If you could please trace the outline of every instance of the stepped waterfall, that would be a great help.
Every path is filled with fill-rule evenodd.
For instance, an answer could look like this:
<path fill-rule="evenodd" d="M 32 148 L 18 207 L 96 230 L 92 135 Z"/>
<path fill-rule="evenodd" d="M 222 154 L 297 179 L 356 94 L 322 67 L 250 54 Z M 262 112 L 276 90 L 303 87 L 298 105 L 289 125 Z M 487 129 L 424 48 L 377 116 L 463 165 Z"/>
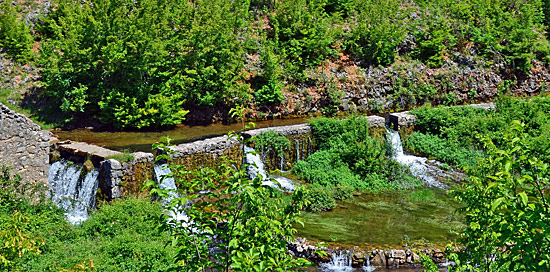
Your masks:
<path fill-rule="evenodd" d="M 95 204 L 99 173 L 97 169 L 93 169 L 87 173 L 84 170 L 84 166 L 65 161 L 58 161 L 50 165 L 49 172 L 49 182 L 52 192 L 52 201 L 64 210 L 68 221 L 72 224 L 79 224 L 88 218 L 89 210 L 95 209 Z"/>
<path fill-rule="evenodd" d="M 271 178 L 277 181 L 280 185 L 282 190 L 291 192 L 295 190 L 295 187 L 292 180 L 285 177 L 272 176 L 268 175 L 267 171 L 265 170 L 265 166 L 261 159 L 261 156 L 255 152 L 253 148 L 246 146 L 244 146 L 245 157 L 245 161 L 248 165 L 247 169 L 248 175 L 250 179 L 255 179 L 259 174 L 262 178 L 262 184 L 279 189 L 279 186 L 271 180 Z"/>

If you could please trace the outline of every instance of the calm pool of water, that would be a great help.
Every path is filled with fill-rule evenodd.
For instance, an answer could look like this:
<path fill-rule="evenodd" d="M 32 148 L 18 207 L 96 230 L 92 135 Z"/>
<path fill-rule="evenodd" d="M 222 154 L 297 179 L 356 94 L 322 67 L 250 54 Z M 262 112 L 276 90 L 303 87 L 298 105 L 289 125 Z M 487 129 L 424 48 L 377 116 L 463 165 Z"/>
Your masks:
<path fill-rule="evenodd" d="M 191 126 L 181 125 L 171 130 L 153 131 L 136 131 L 114 132 L 97 132 L 85 129 L 77 129 L 69 131 L 51 131 L 61 140 L 70 140 L 84 142 L 101 146 L 114 150 L 123 151 L 139 151 L 150 152 L 152 144 L 159 141 L 162 137 L 166 136 L 172 139 L 172 144 L 178 144 L 197 139 L 214 136 L 224 135 L 231 131 L 237 131 L 241 129 L 241 123 L 226 125 L 217 123 L 204 126 Z M 260 128 L 300 124 L 308 122 L 308 118 L 296 118 L 292 119 L 279 119 L 256 122 L 256 128 Z"/>
<path fill-rule="evenodd" d="M 297 226 L 298 232 L 297 236 L 304 237 L 313 242 L 327 242 L 331 244 L 349 246 L 360 246 L 365 249 L 387 247 L 396 247 L 406 244 L 410 246 L 437 245 L 445 244 L 456 237 L 452 232 L 462 226 L 462 218 L 454 212 L 459 205 L 441 189 L 422 189 L 422 190 L 376 194 L 365 194 L 338 203 L 338 207 L 331 211 L 316 213 L 305 213 L 304 218 L 305 227 Z"/>

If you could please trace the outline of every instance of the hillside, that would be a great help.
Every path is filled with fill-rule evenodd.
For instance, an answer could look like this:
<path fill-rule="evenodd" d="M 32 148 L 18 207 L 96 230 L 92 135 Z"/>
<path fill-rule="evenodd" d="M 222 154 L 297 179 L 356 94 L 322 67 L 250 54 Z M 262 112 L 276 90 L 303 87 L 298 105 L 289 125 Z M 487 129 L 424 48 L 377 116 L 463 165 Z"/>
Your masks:
<path fill-rule="evenodd" d="M 248 1 L 198 0 L 190 2 L 151 0 L 132 1 L 118 0 L 100 0 L 84 1 L 77 5 L 65 0 L 53 2 L 32 1 L 4 2 L 0 4 L 0 28 L 1 66 L 0 101 L 13 106 L 43 122 L 65 127 L 90 126 L 117 129 L 154 128 L 170 126 L 181 123 L 204 123 L 229 120 L 228 109 L 237 105 L 250 107 L 249 117 L 257 119 L 318 113 L 331 114 L 340 111 L 378 112 L 412 108 L 426 103 L 453 104 L 491 99 L 502 93 L 526 95 L 547 91 L 550 80 L 548 66 L 550 48 L 547 38 L 548 19 L 544 2 L 529 0 L 503 1 L 471 0 L 449 1 L 363 1 L 359 0 L 293 1 Z"/>

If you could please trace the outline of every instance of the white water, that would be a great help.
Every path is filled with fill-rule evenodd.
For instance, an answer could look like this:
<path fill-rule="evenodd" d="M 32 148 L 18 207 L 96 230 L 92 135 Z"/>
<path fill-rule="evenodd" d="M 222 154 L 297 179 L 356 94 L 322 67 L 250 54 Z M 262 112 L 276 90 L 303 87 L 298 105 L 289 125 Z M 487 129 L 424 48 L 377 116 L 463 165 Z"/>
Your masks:
<path fill-rule="evenodd" d="M 376 270 L 376 268 L 371 266 L 370 263 L 370 259 L 368 255 L 369 255 L 368 253 L 366 258 L 365 256 L 365 264 L 362 268 L 362 271 L 365 272 L 371 272 Z"/>
<path fill-rule="evenodd" d="M 245 161 L 248 165 L 247 169 L 248 175 L 250 179 L 254 179 L 259 176 L 263 177 L 262 178 L 262 184 L 275 188 L 279 189 L 279 187 L 276 183 L 271 180 L 272 179 L 276 180 L 280 185 L 280 189 L 291 192 L 295 190 L 295 187 L 292 180 L 284 177 L 270 177 L 265 170 L 265 166 L 261 159 L 260 155 L 256 153 L 254 149 L 248 146 L 244 146 L 245 157 Z"/>
<path fill-rule="evenodd" d="M 161 164 L 155 164 L 154 169 L 156 182 L 159 184 L 159 188 L 163 189 L 168 190 L 168 197 L 162 199 L 162 203 L 165 207 L 175 198 L 179 197 L 176 191 L 177 189 L 173 176 L 170 169 L 166 163 Z M 189 219 L 187 215 L 182 211 L 184 207 L 179 207 L 175 210 L 166 210 L 169 217 L 169 223 L 180 223 L 186 225 L 189 223 Z"/>
<path fill-rule="evenodd" d="M 352 265 L 352 259 L 353 251 L 345 251 L 343 252 L 341 251 L 337 253 L 336 252 L 332 253 L 331 260 L 330 262 L 321 264 L 319 268 L 324 272 L 350 272 L 355 271 Z"/>
<path fill-rule="evenodd" d="M 95 168 L 85 175 L 82 172 L 84 166 L 63 161 L 58 161 L 50 165 L 49 172 L 49 183 L 52 190 L 52 201 L 64 210 L 68 221 L 72 224 L 79 224 L 87 219 L 89 214 L 88 211 L 95 208 L 95 198 L 98 186 L 98 179 L 99 173 Z"/>
<path fill-rule="evenodd" d="M 442 164 L 436 161 L 425 159 L 427 158 L 410 155 L 404 153 L 400 136 L 398 132 L 390 129 L 387 129 L 386 137 L 391 146 L 393 153 L 393 159 L 401 164 L 409 167 L 413 176 L 420 180 L 430 187 L 435 187 L 443 189 L 448 189 L 449 187 L 445 184 L 438 180 L 450 178 L 452 179 L 456 178 L 452 174 L 448 174 L 437 166 Z"/>

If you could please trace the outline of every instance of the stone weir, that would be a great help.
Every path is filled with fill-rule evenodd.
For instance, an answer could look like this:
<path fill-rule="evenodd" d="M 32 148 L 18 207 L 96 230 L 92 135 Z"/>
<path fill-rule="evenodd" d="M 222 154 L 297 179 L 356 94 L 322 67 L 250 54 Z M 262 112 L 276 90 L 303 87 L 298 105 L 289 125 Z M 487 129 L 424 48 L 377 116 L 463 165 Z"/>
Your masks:
<path fill-rule="evenodd" d="M 145 181 L 154 179 L 154 162 L 155 154 L 142 152 L 124 153 L 85 143 L 69 141 L 64 141 L 51 144 L 50 163 L 62 159 L 85 165 L 89 169 L 94 168 L 99 170 L 99 197 L 108 200 L 127 195 L 146 194 L 141 189 Z M 235 161 L 242 161 L 242 148 L 238 140 L 225 135 L 191 142 L 169 147 L 171 151 L 170 155 L 175 164 L 182 165 L 189 169 L 195 169 L 199 167 L 214 167 L 220 163 L 222 156 Z M 300 159 L 304 159 L 314 151 L 315 147 L 310 126 L 306 124 L 293 125 L 249 130 L 244 133 L 244 138 L 250 138 L 267 131 L 274 131 L 290 140 L 290 148 L 284 155 L 281 169 L 281 157 L 266 156 L 266 164 L 270 170 L 289 170 L 294 162 Z M 384 135 L 385 118 L 378 116 L 368 116 L 369 126 L 373 128 L 372 133 L 376 135 Z"/>
<path fill-rule="evenodd" d="M 308 241 L 304 238 L 297 237 L 294 242 L 290 242 L 287 246 L 288 252 L 293 256 L 307 259 L 312 262 L 319 265 L 331 261 L 331 256 L 335 253 L 344 254 L 349 261 L 350 265 L 355 268 L 367 267 L 371 269 L 375 268 L 382 270 L 394 268 L 421 268 L 420 259 L 420 254 L 428 256 L 440 268 L 446 267 L 451 264 L 446 257 L 446 252 L 438 247 L 412 248 L 406 245 L 396 248 L 377 248 L 365 249 L 357 246 L 350 248 L 342 247 L 318 246 Z"/>

